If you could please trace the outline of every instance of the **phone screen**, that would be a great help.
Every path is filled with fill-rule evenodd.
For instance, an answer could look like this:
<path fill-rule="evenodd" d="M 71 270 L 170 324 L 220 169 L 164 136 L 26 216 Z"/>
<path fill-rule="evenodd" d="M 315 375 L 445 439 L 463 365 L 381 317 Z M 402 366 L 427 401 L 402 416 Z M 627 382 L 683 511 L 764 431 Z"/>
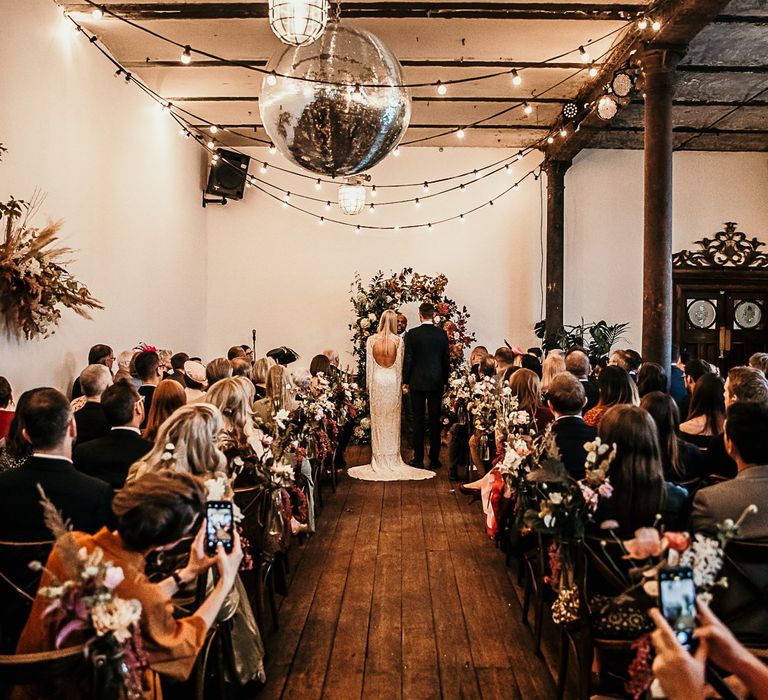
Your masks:
<path fill-rule="evenodd" d="M 232 503 L 227 501 L 207 501 L 206 506 L 206 550 L 209 555 L 214 555 L 218 544 L 222 543 L 226 552 L 232 553 L 234 536 L 233 521 L 233 512 Z"/>
<path fill-rule="evenodd" d="M 662 613 L 672 628 L 679 642 L 690 651 L 694 643 L 693 633 L 696 622 L 696 594 L 691 567 L 680 567 L 678 568 L 662 569 L 659 573 L 659 596 Z"/>

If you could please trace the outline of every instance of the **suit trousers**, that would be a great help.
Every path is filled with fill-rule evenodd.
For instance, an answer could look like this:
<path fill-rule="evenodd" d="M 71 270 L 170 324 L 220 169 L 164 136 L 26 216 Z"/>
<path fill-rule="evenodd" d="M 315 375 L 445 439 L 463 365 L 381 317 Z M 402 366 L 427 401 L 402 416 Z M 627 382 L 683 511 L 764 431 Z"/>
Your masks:
<path fill-rule="evenodd" d="M 429 456 L 430 464 L 434 466 L 439 463 L 441 438 L 441 426 L 440 421 L 443 390 L 425 391 L 411 390 L 410 392 L 413 418 L 413 440 L 414 460 L 419 464 L 423 463 L 425 430 L 425 414 L 428 414 L 429 442 Z"/>

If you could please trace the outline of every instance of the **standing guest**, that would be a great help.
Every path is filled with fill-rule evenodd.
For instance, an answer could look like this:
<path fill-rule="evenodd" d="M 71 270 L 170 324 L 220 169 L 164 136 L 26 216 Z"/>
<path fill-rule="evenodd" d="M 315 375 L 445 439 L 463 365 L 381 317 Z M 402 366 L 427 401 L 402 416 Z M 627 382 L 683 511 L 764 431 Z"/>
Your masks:
<path fill-rule="evenodd" d="M 725 395 L 724 400 L 726 411 L 737 402 L 768 404 L 768 379 L 757 369 L 750 367 L 738 366 L 731 369 L 728 374 L 724 388 Z M 725 447 L 724 435 L 720 434 L 711 438 L 704 457 L 704 473 L 708 475 L 715 475 L 726 478 L 734 478 L 737 473 L 737 466 L 728 454 Z"/>
<path fill-rule="evenodd" d="M 695 359 L 685 363 L 684 374 L 684 384 L 686 392 L 683 398 L 677 402 L 680 412 L 681 420 L 687 420 L 690 407 L 690 402 L 694 387 L 699 378 L 707 373 L 712 372 L 712 368 L 706 361 Z"/>
<path fill-rule="evenodd" d="M 648 362 L 641 364 L 637 374 L 636 381 L 639 395 L 641 398 L 645 395 L 652 392 L 666 392 L 668 385 L 667 376 L 662 366 L 656 363 Z"/>
<path fill-rule="evenodd" d="M 103 364 L 111 371 L 115 358 L 112 350 L 108 345 L 102 344 L 96 344 L 89 349 L 88 358 L 88 365 L 99 364 Z M 71 398 L 74 399 L 81 397 L 82 393 L 79 376 L 74 380 Z"/>
<path fill-rule="evenodd" d="M 545 359 L 542 368 L 541 391 L 546 393 L 553 378 L 557 375 L 566 371 L 566 363 L 561 350 L 551 350 Z"/>
<path fill-rule="evenodd" d="M 167 378 L 175 381 L 183 387 L 186 387 L 186 378 L 184 372 L 184 364 L 190 359 L 188 354 L 183 352 L 175 353 L 171 358 L 171 371 Z"/>
<path fill-rule="evenodd" d="M 105 390 L 101 404 L 111 429 L 107 435 L 83 444 L 78 444 L 73 453 L 73 460 L 76 470 L 109 483 L 116 490 L 122 488 L 125 482 L 129 467 L 148 452 L 152 447 L 152 443 L 140 436 L 139 427 L 144 420 L 144 401 L 130 383 L 122 381 L 112 385 Z M 155 412 L 164 402 L 160 395 L 160 385 L 173 384 L 183 395 L 183 390 L 174 382 L 164 380 L 159 386 L 155 398 L 159 406 L 153 401 L 151 412 Z"/>
<path fill-rule="evenodd" d="M 597 405 L 585 414 L 584 419 L 586 423 L 599 428 L 602 418 L 608 409 L 616 405 L 625 404 L 639 406 L 639 398 L 636 385 L 631 379 L 627 371 L 617 365 L 608 365 L 600 374 L 598 381 L 598 386 L 600 397 Z"/>
<path fill-rule="evenodd" d="M 595 427 L 586 424 L 582 417 L 582 411 L 587 402 L 583 383 L 570 373 L 564 372 L 552 378 L 549 390 L 546 395 L 548 406 L 554 416 L 552 431 L 565 468 L 574 479 L 582 479 L 585 474 L 586 451 L 583 445 L 595 439 L 597 432 Z"/>
<path fill-rule="evenodd" d="M 240 345 L 236 345 L 229 348 L 226 359 L 231 360 L 238 358 L 246 358 L 247 354 L 244 348 Z"/>
<path fill-rule="evenodd" d="M 406 316 L 402 313 L 398 313 L 396 318 L 397 322 L 397 335 L 403 338 L 407 330 L 408 325 L 408 321 Z"/>
<path fill-rule="evenodd" d="M 12 408 L 13 400 L 12 390 L 10 384 L 6 378 L 0 376 L 0 441 L 4 439 L 7 435 L 14 416 L 14 412 Z"/>
<path fill-rule="evenodd" d="M 722 378 L 713 373 L 709 372 L 699 378 L 695 385 L 691 399 L 688 417 L 680 426 L 681 437 L 702 448 L 707 448 L 712 437 L 722 433 L 725 415 L 724 392 L 724 384 Z"/>
<path fill-rule="evenodd" d="M 673 398 L 679 405 L 681 400 L 686 396 L 687 392 L 685 387 L 684 372 L 685 363 L 689 360 L 687 351 L 681 352 L 677 345 L 672 345 L 672 364 L 670 368 L 670 383 L 669 392 Z"/>
<path fill-rule="evenodd" d="M 678 434 L 679 426 L 679 412 L 676 404 L 670 395 L 660 391 L 655 391 L 645 394 L 641 400 L 641 407 L 649 413 L 657 426 L 664 475 L 666 480 L 677 483 L 690 481 L 706 475 L 703 470 L 703 456 L 698 447 L 680 438 Z"/>
<path fill-rule="evenodd" d="M 136 353 L 132 350 L 125 350 L 118 353 L 117 360 L 118 370 L 115 374 L 113 380 L 115 383 L 122 380 L 134 383 L 134 378 L 131 373 L 132 361 Z"/>
<path fill-rule="evenodd" d="M 599 391 L 597 386 L 594 382 L 590 380 L 591 367 L 589 359 L 586 353 L 579 349 L 574 349 L 567 354 L 565 360 L 565 370 L 570 373 L 580 381 L 583 387 L 586 398 L 586 404 L 583 410 L 588 411 L 596 405 L 599 399 Z"/>
<path fill-rule="evenodd" d="M 155 351 L 142 351 L 136 355 L 134 363 L 137 374 L 141 382 L 138 392 L 144 399 L 144 422 L 141 426 L 142 430 L 145 426 L 147 417 L 150 411 L 154 392 L 157 386 L 162 379 L 163 372 L 158 353 Z"/>
<path fill-rule="evenodd" d="M 162 378 L 168 378 L 172 369 L 171 361 L 172 353 L 170 350 L 164 349 L 157 350 L 162 372 Z"/>
<path fill-rule="evenodd" d="M 758 352 L 750 356 L 748 363 L 750 367 L 758 369 L 765 375 L 768 376 L 768 353 L 762 352 Z"/>
<path fill-rule="evenodd" d="M 152 404 L 142 437 L 151 444 L 156 438 L 160 425 L 179 408 L 187 403 L 187 398 L 185 390 L 179 383 L 169 379 L 164 379 L 158 386 L 153 396 Z"/>
<path fill-rule="evenodd" d="M 209 389 L 219 380 L 231 377 L 233 372 L 231 361 L 229 359 L 221 357 L 211 360 L 206 366 L 206 380 Z"/>
<path fill-rule="evenodd" d="M 0 472 L 19 467 L 23 465 L 31 454 L 32 450 L 30 443 L 24 438 L 23 433 L 24 424 L 22 418 L 24 414 L 24 407 L 33 391 L 28 391 L 21 394 L 16 406 L 16 410 L 3 445 L 0 449 Z"/>
<path fill-rule="evenodd" d="M 184 365 L 185 383 L 186 381 L 185 391 L 187 398 L 187 404 L 204 400 L 206 383 L 206 368 L 201 362 L 194 360 L 188 360 Z"/>
<path fill-rule="evenodd" d="M 65 396 L 53 388 L 40 388 L 28 392 L 21 417 L 23 423 L 22 436 L 32 444 L 32 454 L 22 466 L 0 474 L 0 539 L 8 541 L 45 541 L 52 537 L 44 522 L 38 483 L 65 519 L 70 519 L 75 529 L 92 533 L 111 521 L 112 489 L 105 482 L 76 472 L 72 462 L 72 446 L 76 436 L 76 425 L 68 402 Z"/>
<path fill-rule="evenodd" d="M 82 444 L 105 435 L 109 432 L 110 427 L 101 405 L 101 398 L 103 393 L 112 382 L 112 375 L 106 366 L 97 364 L 91 365 L 81 372 L 80 379 L 80 386 L 86 400 L 82 407 L 74 412 L 74 416 L 77 427 L 77 437 L 76 444 Z"/>

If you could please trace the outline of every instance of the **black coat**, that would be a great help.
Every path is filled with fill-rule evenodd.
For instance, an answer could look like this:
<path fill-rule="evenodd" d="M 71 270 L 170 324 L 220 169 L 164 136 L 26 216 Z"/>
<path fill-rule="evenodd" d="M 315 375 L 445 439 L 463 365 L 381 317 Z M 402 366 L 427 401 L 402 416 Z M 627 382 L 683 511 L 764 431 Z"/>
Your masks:
<path fill-rule="evenodd" d="M 587 402 L 583 409 L 583 413 L 596 406 L 599 400 L 599 389 L 595 383 L 588 379 L 579 379 L 585 391 Z"/>
<path fill-rule="evenodd" d="M 75 412 L 74 416 L 77 428 L 77 445 L 102 437 L 109 433 L 111 427 L 105 415 L 101 404 L 97 402 L 89 401 L 80 409 Z"/>
<path fill-rule="evenodd" d="M 417 391 L 442 391 L 448 381 L 450 369 L 448 336 L 442 328 L 429 323 L 425 323 L 408 331 L 405 337 L 405 348 L 403 372 L 403 384 L 409 385 L 410 389 Z"/>
<path fill-rule="evenodd" d="M 597 434 L 596 428 L 585 423 L 581 416 L 565 416 L 552 423 L 552 431 L 564 465 L 571 476 L 576 479 L 584 478 L 585 472 L 586 451 L 583 447 L 585 443 L 594 440 Z"/>
<path fill-rule="evenodd" d="M 43 541 L 53 539 L 53 535 L 45 525 L 40 498 L 36 485 L 40 484 L 48 497 L 65 518 L 70 520 L 74 530 L 94 533 L 104 526 L 111 526 L 113 518 L 111 508 L 112 488 L 104 481 L 79 473 L 68 460 L 31 457 L 21 467 L 0 473 L 0 539 L 11 541 Z"/>
<path fill-rule="evenodd" d="M 727 478 L 734 478 L 738 472 L 736 463 L 728 454 L 725 448 L 723 433 L 711 438 L 709 442 L 706 450 L 702 455 L 700 470 L 702 476 L 716 475 Z"/>
<path fill-rule="evenodd" d="M 73 454 L 73 459 L 76 470 L 109 483 L 115 490 L 123 487 L 129 469 L 131 465 L 149 452 L 153 444 L 139 436 L 135 431 L 117 428 L 101 438 L 76 447 Z"/>
<path fill-rule="evenodd" d="M 142 430 L 146 427 L 151 407 L 151 405 L 156 386 L 147 384 L 143 384 L 138 388 L 138 392 L 144 399 L 144 419 L 140 427 Z"/>

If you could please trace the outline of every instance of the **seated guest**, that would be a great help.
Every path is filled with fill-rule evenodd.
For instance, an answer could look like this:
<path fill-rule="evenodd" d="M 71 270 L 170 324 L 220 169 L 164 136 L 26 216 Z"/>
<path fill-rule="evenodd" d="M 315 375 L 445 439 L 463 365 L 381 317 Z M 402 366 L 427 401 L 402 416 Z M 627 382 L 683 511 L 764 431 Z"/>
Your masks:
<path fill-rule="evenodd" d="M 164 379 L 158 386 L 154 394 L 151 408 L 142 437 L 151 443 L 156 439 L 157 433 L 161 424 L 180 407 L 186 404 L 187 400 L 185 390 L 179 383 L 169 379 Z"/>
<path fill-rule="evenodd" d="M 570 475 L 577 480 L 585 476 L 586 451 L 583 445 L 595 439 L 597 432 L 595 428 L 586 424 L 581 415 L 586 402 L 586 398 L 582 382 L 568 372 L 563 372 L 553 378 L 546 396 L 548 406 L 554 416 L 552 431 L 563 462 Z"/>
<path fill-rule="evenodd" d="M 184 365 L 190 358 L 188 354 L 183 352 L 174 354 L 171 358 L 171 371 L 167 378 L 175 381 L 183 387 L 186 387 L 186 378 L 184 372 Z"/>
<path fill-rule="evenodd" d="M 23 433 L 24 424 L 22 419 L 26 402 L 32 394 L 32 390 L 23 393 L 20 397 L 4 443 L 0 448 L 0 472 L 19 467 L 24 464 L 32 452 L 31 444 L 24 438 Z"/>
<path fill-rule="evenodd" d="M 143 429 L 150 411 L 154 392 L 157 386 L 162 379 L 163 371 L 158 353 L 154 351 L 142 351 L 136 355 L 134 362 L 137 375 L 141 381 L 141 385 L 138 389 L 139 394 L 144 398 L 144 423 L 140 426 Z"/>
<path fill-rule="evenodd" d="M 727 411 L 735 402 L 744 402 L 768 404 L 768 379 L 758 370 L 751 367 L 737 366 L 730 370 L 726 379 L 724 389 L 724 402 Z M 736 464 L 728 454 L 725 448 L 723 433 L 711 438 L 704 457 L 704 464 L 703 471 L 705 475 L 715 475 L 727 478 L 732 478 L 736 476 L 737 470 Z"/>
<path fill-rule="evenodd" d="M 105 436 L 84 444 L 78 444 L 73 453 L 74 466 L 79 471 L 107 482 L 115 489 L 120 489 L 124 484 L 130 466 L 152 448 L 152 442 L 140 437 L 139 428 L 144 419 L 143 400 L 130 383 L 120 382 L 107 388 L 102 398 L 102 407 L 111 427 L 110 432 Z M 160 385 L 171 383 L 183 394 L 183 390 L 174 382 L 165 379 Z M 156 393 L 157 402 L 162 404 L 160 396 Z M 151 412 L 157 411 L 153 401 Z"/>
<path fill-rule="evenodd" d="M 339 366 L 340 359 L 337 351 L 333 349 L 329 348 L 324 350 L 322 354 L 326 356 L 329 360 L 332 366 L 338 368 Z M 270 357 L 266 359 L 271 359 Z"/>
<path fill-rule="evenodd" d="M 617 366 L 629 373 L 631 368 L 630 363 L 630 358 L 626 350 L 617 350 L 610 354 L 608 366 Z"/>
<path fill-rule="evenodd" d="M 532 347 L 527 349 L 526 353 L 536 357 L 540 362 L 543 358 L 543 350 L 539 347 Z"/>
<path fill-rule="evenodd" d="M 313 357 L 309 367 L 309 371 L 312 377 L 316 377 L 319 373 L 323 373 L 327 378 L 331 370 L 331 363 L 327 356 L 320 354 Z"/>
<path fill-rule="evenodd" d="M 495 356 L 488 354 L 481 358 L 479 365 L 479 379 L 482 379 L 486 377 L 494 378 L 497 373 L 497 368 Z"/>
<path fill-rule="evenodd" d="M 729 407 L 725 427 L 725 447 L 732 459 L 736 462 L 738 472 L 735 478 L 699 490 L 694 500 L 691 524 L 693 531 L 717 536 L 718 525 L 726 519 L 737 521 L 747 507 L 757 505 L 757 511 L 746 516 L 739 528 L 739 539 L 767 541 L 768 535 L 768 510 L 765 506 L 768 498 L 768 404 L 737 402 Z M 768 641 L 768 612 L 764 606 L 755 601 L 764 599 L 762 593 L 768 586 L 768 562 L 745 561 L 736 563 L 739 569 L 728 571 L 734 565 L 727 559 L 721 574 L 727 577 L 728 588 L 714 591 L 713 607 L 737 637 L 764 647 Z M 755 590 L 760 597 L 755 599 Z"/>
<path fill-rule="evenodd" d="M 611 519 L 619 523 L 617 534 L 621 537 L 631 537 L 637 528 L 654 526 L 657 522 L 657 514 L 661 514 L 661 522 L 669 529 L 679 529 L 684 526 L 689 493 L 683 488 L 664 480 L 660 451 L 655 424 L 649 414 L 639 407 L 630 405 L 615 405 L 608 410 L 600 424 L 598 434 L 604 444 L 616 444 L 616 455 L 608 470 L 608 475 L 614 492 L 610 498 L 601 500 L 594 518 L 597 524 Z"/>
<path fill-rule="evenodd" d="M 597 385 L 590 380 L 591 365 L 588 356 L 582 350 L 574 349 L 567 354 L 565 360 L 565 370 L 573 375 L 581 382 L 584 389 L 587 401 L 583 410 L 588 411 L 596 405 L 599 399 L 599 391 Z"/>
<path fill-rule="evenodd" d="M 642 363 L 642 357 L 638 352 L 632 349 L 628 349 L 624 351 L 629 364 L 629 375 L 635 382 L 637 378 L 637 374 Z"/>
<path fill-rule="evenodd" d="M 232 365 L 229 359 L 221 357 L 211 360 L 206 366 L 206 381 L 209 390 L 218 380 L 232 377 Z"/>
<path fill-rule="evenodd" d="M 679 405 L 681 400 L 687 395 L 687 391 L 685 387 L 684 372 L 685 363 L 688 361 L 688 351 L 680 352 L 678 346 L 672 345 L 672 364 L 670 368 L 670 382 L 669 393 Z"/>
<path fill-rule="evenodd" d="M 609 365 L 600 373 L 598 381 L 599 397 L 598 404 L 584 415 L 584 419 L 587 424 L 598 427 L 606 411 L 613 406 L 623 404 L 639 406 L 639 399 L 636 386 L 624 369 L 617 365 Z"/>
<path fill-rule="evenodd" d="M 240 347 L 241 347 L 245 353 L 245 358 L 252 367 L 254 359 L 254 352 L 252 347 L 243 343 Z"/>
<path fill-rule="evenodd" d="M 292 388 L 288 379 L 287 373 L 283 365 L 276 364 L 269 370 L 266 387 L 266 397 L 255 402 L 253 407 L 254 415 L 264 421 L 270 420 L 273 415 L 282 409 L 290 411 L 295 407 Z"/>
<path fill-rule="evenodd" d="M 166 471 L 147 477 L 120 491 L 114 499 L 115 531 L 103 528 L 94 535 L 74 532 L 75 544 L 90 553 L 99 547 L 113 566 L 122 568 L 124 577 L 115 589 L 116 595 L 125 600 L 136 599 L 141 605 L 140 636 L 149 667 L 145 675 L 141 697 L 147 699 L 161 697 L 158 673 L 176 680 L 184 680 L 189 676 L 205 641 L 207 631 L 211 628 L 235 583 L 243 554 L 237 532 L 231 554 L 226 554 L 221 544 L 215 557 L 205 554 L 205 523 L 198 528 L 198 522 L 205 509 L 206 491 L 199 480 L 187 475 Z M 53 651 L 55 637 L 49 624 L 58 619 L 44 613 L 51 600 L 41 595 L 35 599 L 29 619 L 18 644 L 17 654 Z M 182 538 L 195 534 L 195 527 L 197 531 L 186 566 L 158 583 L 151 583 L 145 574 L 146 558 L 150 552 L 162 552 L 173 548 Z M 175 617 L 171 598 L 181 585 L 189 584 L 214 566 L 219 570 L 216 582 L 199 608 L 186 617 Z M 65 580 L 71 576 L 62 544 L 57 544 L 49 557 L 42 580 L 44 586 L 53 585 L 56 579 Z M 78 697 L 73 688 L 70 697 Z"/>
<path fill-rule="evenodd" d="M 246 358 L 247 356 L 245 349 L 241 345 L 231 346 L 228 351 L 226 359 L 231 360 L 238 358 Z"/>
<path fill-rule="evenodd" d="M 509 384 L 512 394 L 518 401 L 518 410 L 524 410 L 531 416 L 534 429 L 538 434 L 542 433 L 550 423 L 554 420 L 554 416 L 548 407 L 543 406 L 539 378 L 533 371 L 525 368 L 520 368 L 510 377 Z"/>
<path fill-rule="evenodd" d="M 112 375 L 106 366 L 97 364 L 88 366 L 80 375 L 80 386 L 86 401 L 83 406 L 74 412 L 74 416 L 77 427 L 77 437 L 76 444 L 82 444 L 105 435 L 109 432 L 110 426 L 104 414 L 101 404 L 101 398 L 103 393 L 112 382 Z"/>
<path fill-rule="evenodd" d="M 500 388 L 505 378 L 507 369 L 514 366 L 515 360 L 515 354 L 513 350 L 507 347 L 501 347 L 496 350 L 494 357 L 496 364 L 496 376 L 497 384 Z"/>
<path fill-rule="evenodd" d="M 641 400 L 640 406 L 650 414 L 656 425 L 658 433 L 664 476 L 666 480 L 676 483 L 689 481 L 706 475 L 703 471 L 703 457 L 701 451 L 694 445 L 678 437 L 679 415 L 677 406 L 671 396 L 661 391 L 647 393 Z"/>
<path fill-rule="evenodd" d="M 88 365 L 99 364 L 103 364 L 111 371 L 114 360 L 114 355 L 112 350 L 108 345 L 100 344 L 96 344 L 89 349 L 88 358 Z M 79 375 L 74 381 L 71 398 L 74 399 L 79 398 L 82 394 Z"/>
<path fill-rule="evenodd" d="M 682 399 L 678 400 L 678 404 L 681 420 L 687 420 L 689 412 L 690 402 L 691 396 L 696 383 L 701 376 L 712 371 L 711 365 L 703 360 L 693 359 L 686 363 L 684 369 L 684 384 L 686 392 Z"/>
<path fill-rule="evenodd" d="M 267 397 L 266 388 L 267 379 L 270 368 L 276 364 L 272 358 L 266 357 L 258 359 L 254 364 L 251 377 L 255 387 L 257 400 Z"/>
<path fill-rule="evenodd" d="M 566 364 L 562 351 L 558 350 L 550 350 L 542 365 L 542 370 L 541 389 L 544 394 L 549 390 L 550 383 L 555 376 L 566 371 Z"/>
<path fill-rule="evenodd" d="M 667 376 L 662 366 L 656 363 L 646 362 L 641 364 L 637 374 L 636 380 L 638 391 L 640 398 L 651 392 L 666 392 L 668 388 Z"/>
<path fill-rule="evenodd" d="M 6 437 L 12 420 L 14 416 L 14 412 L 12 408 L 13 400 L 12 390 L 10 384 L 6 378 L 0 376 L 0 441 Z"/>
<path fill-rule="evenodd" d="M 479 373 L 480 363 L 483 358 L 488 355 L 488 349 L 484 346 L 478 345 L 473 348 L 470 355 L 469 366 L 470 364 L 470 372 L 477 378 L 479 378 Z"/>
<path fill-rule="evenodd" d="M 208 393 L 209 402 L 221 411 L 223 418 L 224 432 L 226 436 L 226 441 L 235 447 L 244 448 L 249 447 L 255 454 L 260 455 L 264 452 L 260 440 L 261 434 L 254 428 L 251 413 L 249 400 L 243 384 L 235 377 L 219 381 Z M 231 476 L 236 470 L 231 462 L 226 470 Z"/>
<path fill-rule="evenodd" d="M 115 383 L 122 380 L 133 383 L 137 389 L 140 384 L 137 378 L 133 376 L 131 370 L 133 366 L 133 359 L 136 353 L 134 350 L 124 350 L 118 354 L 117 358 L 118 370 L 115 374 L 113 380 Z"/>
<path fill-rule="evenodd" d="M 189 360 L 184 364 L 185 386 L 185 391 L 188 404 L 198 401 L 204 401 L 206 384 L 206 368 L 201 362 L 194 360 Z"/>
<path fill-rule="evenodd" d="M 541 379 L 543 371 L 541 362 L 537 357 L 529 353 L 527 353 L 515 358 L 520 360 L 520 367 L 533 371 L 539 379 Z"/>
<path fill-rule="evenodd" d="M 768 375 L 768 353 L 762 352 L 758 352 L 750 356 L 748 363 L 749 367 L 751 367 L 760 370 L 764 375 Z"/>
<path fill-rule="evenodd" d="M 42 487 L 48 497 L 75 529 L 93 533 L 111 521 L 112 488 L 105 482 L 77 472 L 72 463 L 72 445 L 76 436 L 76 425 L 68 402 L 65 396 L 53 388 L 40 388 L 28 392 L 20 417 L 23 424 L 22 435 L 32 446 L 32 453 L 23 466 L 0 473 L 0 539 L 8 541 L 43 541 L 51 539 L 51 534 L 44 522 L 38 484 Z"/>
<path fill-rule="evenodd" d="M 700 377 L 695 386 L 691 398 L 687 420 L 680 425 L 680 433 L 682 438 L 702 448 L 707 447 L 712 437 L 722 433 L 725 410 L 724 399 L 724 384 L 722 378 L 711 372 Z"/>
<path fill-rule="evenodd" d="M 236 358 L 230 361 L 233 377 L 244 377 L 249 378 L 252 371 L 252 364 L 247 358 L 241 357 L 240 358 Z"/>
<path fill-rule="evenodd" d="M 609 357 L 602 355 L 604 356 L 595 356 L 594 358 L 590 358 L 590 362 L 593 368 L 592 375 L 593 378 L 596 382 L 598 380 L 600 375 L 605 368 L 609 365 Z"/>

